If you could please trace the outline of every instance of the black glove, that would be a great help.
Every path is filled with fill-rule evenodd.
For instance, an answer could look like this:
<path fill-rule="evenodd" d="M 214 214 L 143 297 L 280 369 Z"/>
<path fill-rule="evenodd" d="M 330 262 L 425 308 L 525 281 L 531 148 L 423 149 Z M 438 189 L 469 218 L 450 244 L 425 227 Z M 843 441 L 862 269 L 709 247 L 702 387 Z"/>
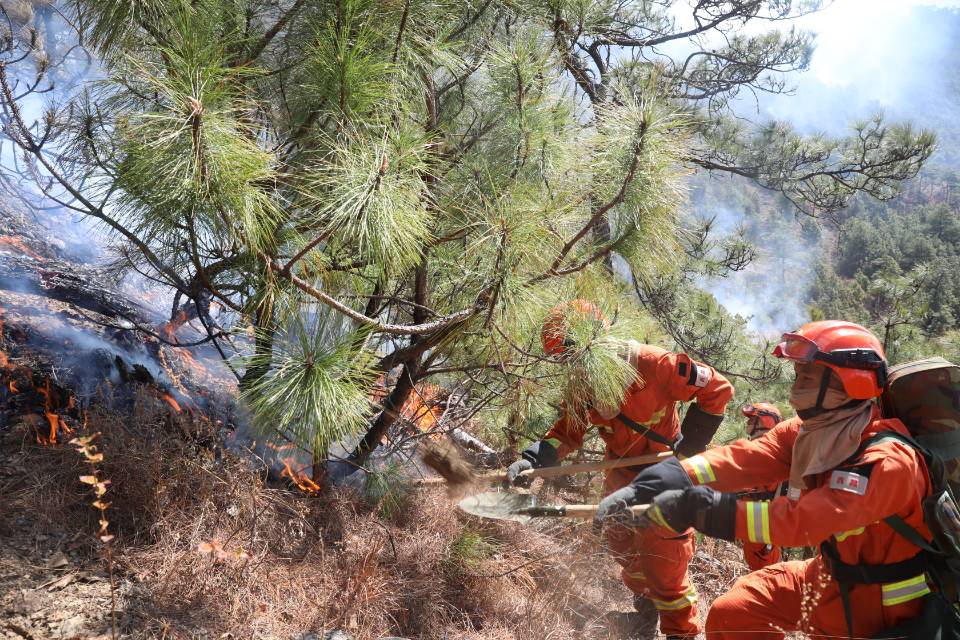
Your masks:
<path fill-rule="evenodd" d="M 601 500 L 595 513 L 593 523 L 593 530 L 596 535 L 600 534 L 604 525 L 613 521 L 628 521 L 633 517 L 628 508 L 637 504 L 637 491 L 632 484 L 613 492 Z"/>
<path fill-rule="evenodd" d="M 529 486 L 531 482 L 530 477 L 519 475 L 520 472 L 529 469 L 556 466 L 559 462 L 558 450 L 550 442 L 543 440 L 538 440 L 530 445 L 521 453 L 521 459 L 514 462 L 507 468 L 508 481 L 515 486 Z"/>
<path fill-rule="evenodd" d="M 507 467 L 507 479 L 510 485 L 521 487 L 529 487 L 532 481 L 529 476 L 520 475 L 522 471 L 528 470 L 534 468 L 533 464 L 528 460 L 521 458 Z"/>
<path fill-rule="evenodd" d="M 730 493 L 721 493 L 707 486 L 696 486 L 681 490 L 671 490 L 663 492 L 654 499 L 652 506 L 646 513 L 647 518 L 663 526 L 667 526 L 677 532 L 682 532 L 692 527 L 709 536 L 731 541 L 735 539 L 737 495 Z"/>
<path fill-rule="evenodd" d="M 643 469 L 628 486 L 613 492 L 601 501 L 594 518 L 594 532 L 599 533 L 605 521 L 616 519 L 628 520 L 627 509 L 632 506 L 651 502 L 655 496 L 666 490 L 692 486 L 692 482 L 684 469 L 678 460 L 672 458 Z"/>
<path fill-rule="evenodd" d="M 678 460 L 673 457 L 662 462 L 650 466 L 642 470 L 629 485 L 635 489 L 635 501 L 630 505 L 650 503 L 658 494 L 671 489 L 682 489 L 693 486 L 693 483 L 685 470 Z"/>
<path fill-rule="evenodd" d="M 681 440 L 677 448 L 676 453 L 685 457 L 696 455 L 705 451 L 707 446 L 712 439 L 721 424 L 723 417 L 710 414 L 702 410 L 697 403 L 689 405 L 681 426 Z"/>

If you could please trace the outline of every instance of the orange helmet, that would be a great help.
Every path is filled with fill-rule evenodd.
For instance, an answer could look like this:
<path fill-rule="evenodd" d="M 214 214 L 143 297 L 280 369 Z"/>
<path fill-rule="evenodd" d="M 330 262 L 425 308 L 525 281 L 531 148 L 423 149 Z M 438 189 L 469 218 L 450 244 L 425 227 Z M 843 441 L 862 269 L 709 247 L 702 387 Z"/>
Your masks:
<path fill-rule="evenodd" d="M 574 299 L 569 302 L 558 305 L 549 312 L 542 324 L 541 337 L 544 353 L 553 356 L 563 356 L 569 347 L 574 346 L 568 335 L 572 320 L 589 320 L 596 323 L 598 332 L 609 328 L 609 323 L 595 304 L 584 299 Z"/>
<path fill-rule="evenodd" d="M 753 403 L 742 405 L 741 410 L 742 414 L 749 418 L 757 418 L 758 427 L 751 430 L 749 435 L 753 435 L 758 431 L 766 431 L 771 429 L 783 420 L 779 411 L 774 405 L 767 403 Z"/>
<path fill-rule="evenodd" d="M 843 321 L 828 320 L 807 323 L 795 332 L 783 334 L 781 341 L 773 351 L 774 356 L 805 363 L 818 362 L 831 369 L 840 379 L 846 392 L 851 398 L 861 400 L 879 397 L 886 383 L 886 360 L 882 345 L 876 336 L 860 325 Z"/>

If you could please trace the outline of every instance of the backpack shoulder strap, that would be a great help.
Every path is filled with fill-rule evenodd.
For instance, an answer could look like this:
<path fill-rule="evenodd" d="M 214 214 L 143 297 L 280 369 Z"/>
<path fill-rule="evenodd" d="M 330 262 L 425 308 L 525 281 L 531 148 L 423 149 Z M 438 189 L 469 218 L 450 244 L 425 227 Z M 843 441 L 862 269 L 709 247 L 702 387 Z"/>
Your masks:
<path fill-rule="evenodd" d="M 855 453 L 847 459 L 848 462 L 860 457 L 870 447 L 876 444 L 888 441 L 897 441 L 907 445 L 915 449 L 925 458 L 929 458 L 930 454 L 928 450 L 911 437 L 895 431 L 881 431 L 871 436 L 860 445 Z"/>
<path fill-rule="evenodd" d="M 946 480 L 942 477 L 943 467 L 938 458 L 911 437 L 892 431 L 887 431 L 876 434 L 863 443 L 858 451 L 852 458 L 858 457 L 865 449 L 873 444 L 886 441 L 897 441 L 913 448 L 923 457 L 927 465 L 934 491 L 942 489 Z M 891 515 L 882 520 L 907 541 L 925 551 L 935 555 L 943 555 L 914 528 L 908 524 L 899 515 Z"/>
<path fill-rule="evenodd" d="M 645 437 L 653 441 L 668 447 L 673 450 L 680 440 L 673 441 L 666 437 L 654 432 L 650 428 L 640 424 L 631 419 L 621 412 L 615 418 L 640 435 Z"/>
<path fill-rule="evenodd" d="M 940 555 L 940 552 L 914 528 L 908 524 L 899 515 L 893 515 L 884 518 L 884 522 L 890 526 L 894 531 L 909 542 L 931 554 Z"/>

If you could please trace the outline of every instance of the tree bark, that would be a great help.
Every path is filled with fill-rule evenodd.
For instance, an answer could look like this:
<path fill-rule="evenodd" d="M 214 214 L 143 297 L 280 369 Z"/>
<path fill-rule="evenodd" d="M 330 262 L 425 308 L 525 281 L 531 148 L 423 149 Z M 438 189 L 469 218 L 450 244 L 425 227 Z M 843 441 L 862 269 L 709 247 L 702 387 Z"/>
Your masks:
<path fill-rule="evenodd" d="M 414 383 L 419 367 L 419 356 L 416 360 L 405 363 L 397 384 L 391 392 L 384 403 L 384 408 L 349 457 L 349 462 L 359 467 L 365 463 L 381 441 L 399 414 L 400 410 L 414 389 Z"/>

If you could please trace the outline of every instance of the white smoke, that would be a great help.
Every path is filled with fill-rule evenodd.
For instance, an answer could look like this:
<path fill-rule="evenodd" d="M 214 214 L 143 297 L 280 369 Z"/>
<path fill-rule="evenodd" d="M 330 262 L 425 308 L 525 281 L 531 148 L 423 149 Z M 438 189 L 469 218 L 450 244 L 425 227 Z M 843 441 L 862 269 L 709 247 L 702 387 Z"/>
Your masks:
<path fill-rule="evenodd" d="M 852 122 L 883 111 L 889 120 L 910 120 L 919 128 L 955 128 L 953 102 L 957 89 L 944 74 L 944 61 L 957 46 L 959 0 L 838 0 L 821 11 L 782 25 L 816 32 L 816 45 L 809 71 L 787 78 L 796 88 L 795 95 L 745 97 L 734 105 L 740 114 L 758 122 L 775 119 L 789 122 L 804 134 L 850 135 Z M 775 234 L 754 222 L 745 238 L 755 244 L 758 258 L 746 269 L 723 278 L 704 279 L 701 284 L 730 312 L 749 319 L 749 328 L 772 337 L 810 320 L 804 300 L 828 241 L 808 233 L 790 208 L 784 205 Z M 694 209 L 699 218 L 714 218 L 717 232 L 736 233 L 740 225 L 751 223 L 750 217 L 731 203 L 701 204 Z M 932 162 L 957 161 L 951 149 L 940 148 Z M 752 30 L 769 30 L 770 24 L 748 25 Z M 702 203 L 717 202 L 713 197 L 701 199 Z"/>
<path fill-rule="evenodd" d="M 750 239 L 754 244 L 757 256 L 744 270 L 731 273 L 723 277 L 704 278 L 699 284 L 715 298 L 728 312 L 746 319 L 749 328 L 765 337 L 775 337 L 806 322 L 810 317 L 804 301 L 816 269 L 816 261 L 820 253 L 816 242 L 806 237 L 800 224 L 780 224 L 778 233 L 767 233 Z M 747 221 L 747 214 L 734 208 L 718 205 L 699 209 L 699 214 L 714 219 L 713 227 L 718 235 L 741 234 Z"/>

